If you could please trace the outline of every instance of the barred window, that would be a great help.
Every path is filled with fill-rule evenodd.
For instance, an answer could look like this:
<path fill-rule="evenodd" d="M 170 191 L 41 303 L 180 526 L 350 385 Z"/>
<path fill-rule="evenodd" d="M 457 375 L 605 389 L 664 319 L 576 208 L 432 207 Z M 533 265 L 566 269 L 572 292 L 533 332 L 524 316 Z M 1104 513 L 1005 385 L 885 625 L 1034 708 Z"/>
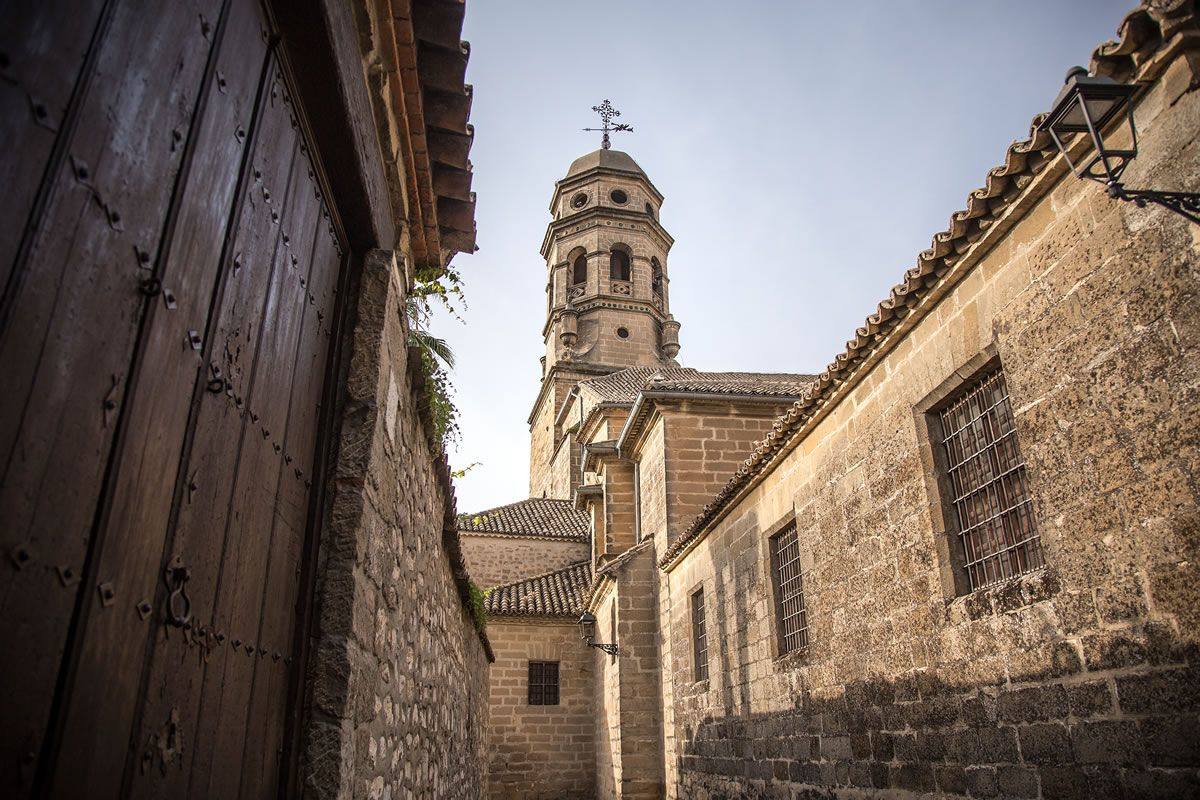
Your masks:
<path fill-rule="evenodd" d="M 531 661 L 528 664 L 528 705 L 559 705 L 559 662 Z"/>
<path fill-rule="evenodd" d="M 1013 416 L 1003 371 L 998 367 L 966 386 L 939 415 L 945 464 L 947 491 L 952 500 L 953 511 L 948 520 L 961 542 L 964 569 L 971 591 L 1035 569 L 1044 563 L 1027 484 L 1026 467 L 1018 449 Z"/>
<path fill-rule="evenodd" d="M 799 542 L 795 522 L 770 539 L 770 551 L 780 655 L 803 649 L 808 643 L 807 624 L 800 564 Z"/>
<path fill-rule="evenodd" d="M 703 588 L 695 591 L 691 597 L 694 680 L 699 681 L 707 680 L 709 675 L 706 627 L 706 617 Z"/>

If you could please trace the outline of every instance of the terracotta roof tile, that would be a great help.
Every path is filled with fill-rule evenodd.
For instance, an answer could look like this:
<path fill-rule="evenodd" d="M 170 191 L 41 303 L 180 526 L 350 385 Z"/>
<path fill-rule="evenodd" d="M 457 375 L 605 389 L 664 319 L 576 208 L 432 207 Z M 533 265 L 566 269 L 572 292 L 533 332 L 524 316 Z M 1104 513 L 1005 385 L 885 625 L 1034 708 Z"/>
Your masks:
<path fill-rule="evenodd" d="M 458 531 L 466 533 L 486 533 L 573 540 L 587 540 L 589 533 L 589 525 L 587 515 L 575 509 L 571 500 L 533 498 L 471 514 L 462 514 L 457 517 Z"/>
<path fill-rule="evenodd" d="M 551 572 L 496 587 L 488 591 L 484 604 L 488 616 L 565 616 L 574 617 L 582 613 L 584 597 L 592 579 L 591 564 L 587 561 L 581 561 Z"/>
<path fill-rule="evenodd" d="M 767 396 L 801 396 L 818 376 L 788 373 L 712 372 L 698 372 L 693 375 L 676 378 L 654 376 L 645 384 L 644 390 L 726 394 L 745 394 Z"/>
<path fill-rule="evenodd" d="M 969 193 L 965 209 L 952 214 L 947 230 L 934 235 L 930 248 L 920 253 L 914 266 L 905 272 L 903 282 L 895 286 L 826 369 L 818 376 L 805 395 L 777 420 L 771 432 L 759 442 L 731 479 L 660 558 L 660 566 L 666 566 L 688 547 L 743 489 L 767 469 L 835 390 L 876 348 L 889 332 L 929 294 L 973 243 L 1022 195 L 1025 189 L 1058 154 L 1048 134 L 1036 130 L 1045 115 L 1041 113 L 1032 119 L 1029 138 L 1010 144 L 1003 163 L 988 171 L 984 186 Z M 1102 44 L 1093 53 L 1088 71 L 1123 81 L 1135 79 L 1142 67 L 1175 35 L 1200 32 L 1196 0 L 1153 0 L 1138 7 L 1124 18 L 1118 29 L 1119 39 Z"/>
<path fill-rule="evenodd" d="M 719 372 L 704 372 L 688 367 L 631 367 L 597 378 L 581 382 L 581 387 L 586 387 L 599 396 L 602 402 L 632 404 L 643 390 L 731 394 L 749 394 L 765 396 L 800 396 L 817 376 L 785 373 Z"/>
<path fill-rule="evenodd" d="M 618 403 L 632 403 L 650 378 L 656 374 L 660 374 L 665 378 L 680 378 L 698 375 L 698 370 L 684 367 L 630 367 L 596 378 L 580 382 L 580 387 L 592 390 L 603 402 Z"/>

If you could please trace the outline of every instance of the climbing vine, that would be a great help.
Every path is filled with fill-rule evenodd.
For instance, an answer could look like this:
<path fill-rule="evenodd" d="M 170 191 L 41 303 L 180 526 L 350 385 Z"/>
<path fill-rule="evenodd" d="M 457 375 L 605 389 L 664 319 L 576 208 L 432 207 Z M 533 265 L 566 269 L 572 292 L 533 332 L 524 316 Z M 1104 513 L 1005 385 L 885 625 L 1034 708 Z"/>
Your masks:
<path fill-rule="evenodd" d="M 430 433 L 432 438 L 445 452 L 460 440 L 459 411 L 454 401 L 455 390 L 450 374 L 455 365 L 455 355 L 445 340 L 432 334 L 429 327 L 435 305 L 442 306 L 454 319 L 464 322 L 459 309 L 465 309 L 462 279 L 458 271 L 451 267 L 437 274 L 427 273 L 418 274 L 405 306 L 409 346 L 416 348 L 420 356 L 420 365 L 424 380 L 423 392 L 429 420 L 433 429 Z"/>

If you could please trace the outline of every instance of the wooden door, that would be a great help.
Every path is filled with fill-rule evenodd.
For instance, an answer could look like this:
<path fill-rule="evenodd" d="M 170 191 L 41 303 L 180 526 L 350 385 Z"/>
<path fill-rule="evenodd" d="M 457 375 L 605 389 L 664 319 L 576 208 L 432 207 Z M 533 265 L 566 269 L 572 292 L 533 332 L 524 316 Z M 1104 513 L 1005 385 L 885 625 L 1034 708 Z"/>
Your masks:
<path fill-rule="evenodd" d="M 268 16 L 255 0 L 60 2 L 23 0 L 3 10 L 1 103 L 5 138 L 3 209 L 10 224 L 0 236 L 0 373 L 8 377 L 0 399 L 0 536 L 7 559 L 0 566 L 0 696 L 7 724 L 0 726 L 0 789 L 5 795 L 258 797 L 277 794 L 302 633 L 296 629 L 317 510 L 315 494 L 327 425 L 338 286 L 345 262 L 343 240 Z"/>

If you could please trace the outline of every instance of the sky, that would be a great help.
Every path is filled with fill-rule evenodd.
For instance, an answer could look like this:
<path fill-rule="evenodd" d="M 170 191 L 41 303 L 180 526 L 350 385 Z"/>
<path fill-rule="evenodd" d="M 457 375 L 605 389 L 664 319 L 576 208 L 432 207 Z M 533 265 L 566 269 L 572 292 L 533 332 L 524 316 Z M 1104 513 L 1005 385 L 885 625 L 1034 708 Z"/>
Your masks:
<path fill-rule="evenodd" d="M 539 387 L 546 266 L 538 253 L 548 221 L 551 192 L 573 159 L 600 146 L 592 107 L 609 98 L 635 132 L 614 135 L 614 148 L 630 153 L 666 198 L 659 218 L 676 240 L 669 257 L 672 314 L 681 322 L 679 363 L 701 369 L 819 373 L 835 355 L 986 176 L 1013 140 L 1027 138 L 1031 117 L 1049 107 L 1071 65 L 1087 63 L 1094 46 L 1111 38 L 1134 0 L 860 0 L 837 2 L 742 0 L 468 0 L 464 36 L 471 44 L 467 81 L 473 85 L 474 167 L 479 252 L 454 259 L 467 284 L 464 323 L 439 314 L 433 327 L 456 351 L 455 383 L 463 438 L 451 457 L 455 469 L 479 462 L 457 482 L 458 510 L 469 513 L 528 497 L 529 432 L 526 422 Z"/>

